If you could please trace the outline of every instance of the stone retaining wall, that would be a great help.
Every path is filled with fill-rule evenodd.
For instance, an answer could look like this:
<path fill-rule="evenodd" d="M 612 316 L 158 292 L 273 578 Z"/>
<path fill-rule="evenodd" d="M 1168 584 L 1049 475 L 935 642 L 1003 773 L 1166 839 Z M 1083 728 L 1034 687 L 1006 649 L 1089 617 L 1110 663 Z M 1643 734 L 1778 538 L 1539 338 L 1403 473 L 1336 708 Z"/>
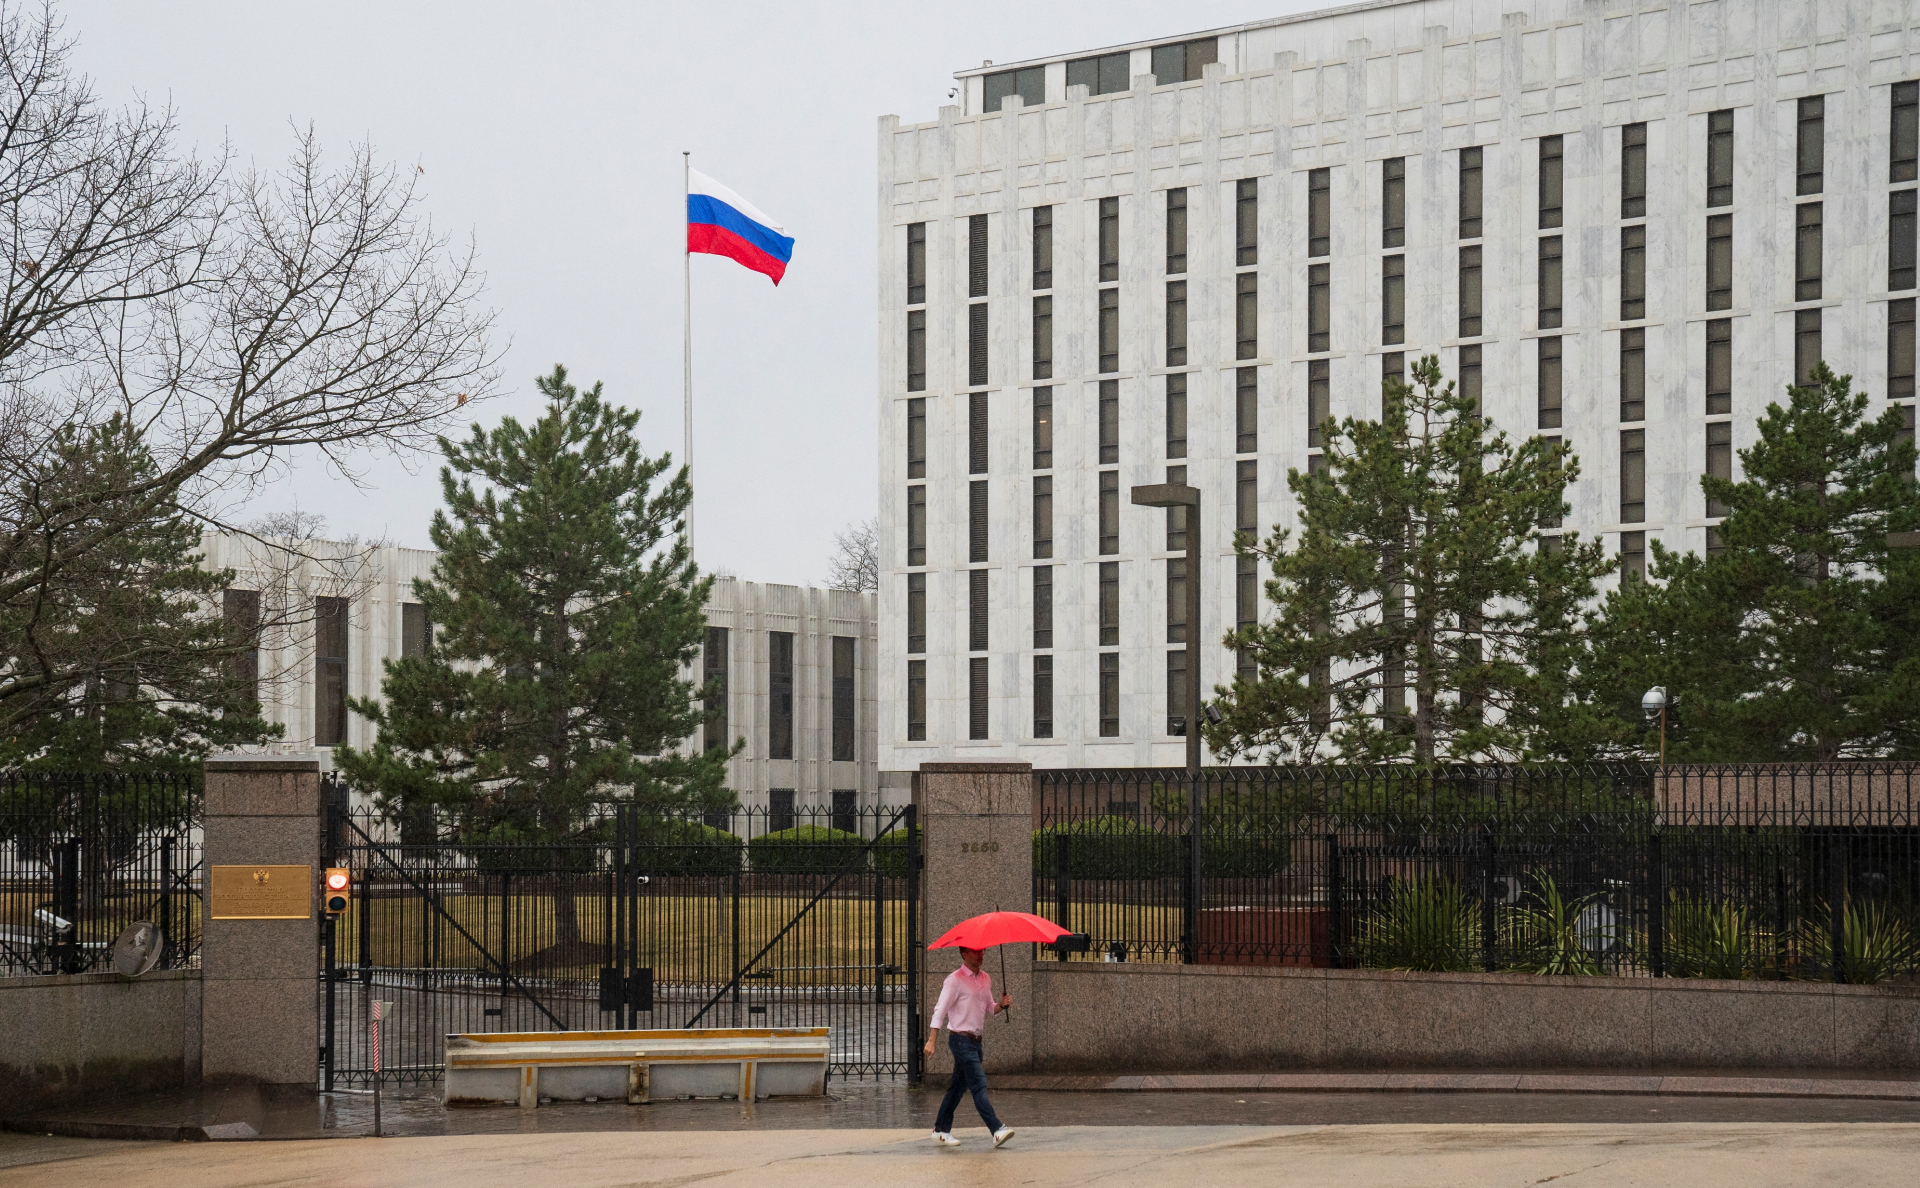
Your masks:
<path fill-rule="evenodd" d="M 81 1099 L 180 1088 L 197 1082 L 200 1071 L 200 1006 L 202 982 L 199 970 L 164 970 L 129 979 L 113 973 L 0 978 L 0 1118 Z"/>

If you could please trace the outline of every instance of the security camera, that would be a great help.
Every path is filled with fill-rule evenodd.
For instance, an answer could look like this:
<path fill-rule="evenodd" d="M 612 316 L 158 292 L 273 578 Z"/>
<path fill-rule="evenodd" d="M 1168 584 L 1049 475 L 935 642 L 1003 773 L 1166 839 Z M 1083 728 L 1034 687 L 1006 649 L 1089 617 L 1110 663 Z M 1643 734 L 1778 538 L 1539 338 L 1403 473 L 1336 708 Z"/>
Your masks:
<path fill-rule="evenodd" d="M 36 909 L 34 914 L 36 919 L 48 925 L 59 932 L 71 931 L 75 927 L 72 922 L 44 909 Z"/>
<path fill-rule="evenodd" d="M 1209 703 L 1205 708 L 1205 714 L 1209 723 L 1217 725 L 1221 723 L 1224 719 L 1224 715 L 1217 704 Z"/>

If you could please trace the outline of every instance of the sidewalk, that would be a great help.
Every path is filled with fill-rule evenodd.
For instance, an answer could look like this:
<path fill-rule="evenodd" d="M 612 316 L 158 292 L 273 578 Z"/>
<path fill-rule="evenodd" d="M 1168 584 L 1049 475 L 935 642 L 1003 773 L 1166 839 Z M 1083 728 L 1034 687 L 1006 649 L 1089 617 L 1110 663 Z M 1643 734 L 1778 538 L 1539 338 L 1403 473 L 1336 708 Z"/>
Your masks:
<path fill-rule="evenodd" d="M 1643 1075 L 1503 1073 L 1350 1073 L 1291 1072 L 1259 1074 L 1184 1074 L 1111 1076 L 1089 1075 L 1005 1075 L 992 1078 L 995 1089 L 1086 1093 L 1109 1092 L 1406 1093 L 1505 1093 L 1821 1099 L 1920 1102 L 1920 1079 L 1890 1076 L 1886 1078 L 1722 1075 Z"/>

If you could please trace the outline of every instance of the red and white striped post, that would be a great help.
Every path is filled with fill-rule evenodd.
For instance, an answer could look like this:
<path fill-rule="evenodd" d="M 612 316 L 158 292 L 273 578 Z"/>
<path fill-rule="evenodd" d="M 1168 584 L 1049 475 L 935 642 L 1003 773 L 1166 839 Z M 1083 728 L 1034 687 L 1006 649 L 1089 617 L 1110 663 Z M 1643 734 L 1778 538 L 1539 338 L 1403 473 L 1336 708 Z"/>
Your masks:
<path fill-rule="evenodd" d="M 381 1025 L 384 1003 L 378 999 L 370 1001 L 370 1040 L 372 1060 L 374 1105 L 374 1136 L 382 1137 L 381 1086 L 382 1049 L 381 1038 Z"/>

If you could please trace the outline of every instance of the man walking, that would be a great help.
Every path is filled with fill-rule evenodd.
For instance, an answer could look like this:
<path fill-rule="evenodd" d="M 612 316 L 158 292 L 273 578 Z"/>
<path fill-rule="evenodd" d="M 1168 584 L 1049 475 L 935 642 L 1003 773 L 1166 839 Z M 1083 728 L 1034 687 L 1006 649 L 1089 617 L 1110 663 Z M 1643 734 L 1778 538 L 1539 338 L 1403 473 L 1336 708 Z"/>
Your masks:
<path fill-rule="evenodd" d="M 985 1018 L 1011 1007 L 1011 995 L 1003 992 L 997 1000 L 993 999 L 990 976 L 982 969 L 983 951 L 960 947 L 962 966 L 946 978 L 936 1005 L 924 1051 L 931 1058 L 943 1023 L 949 1030 L 948 1046 L 954 1062 L 952 1078 L 938 1113 L 932 1139 L 941 1146 L 957 1146 L 961 1142 L 951 1134 L 954 1115 L 963 1092 L 971 1092 L 975 1107 L 998 1147 L 1015 1135 L 1012 1129 L 1000 1124 L 989 1099 L 983 1065 L 982 1041 Z"/>

